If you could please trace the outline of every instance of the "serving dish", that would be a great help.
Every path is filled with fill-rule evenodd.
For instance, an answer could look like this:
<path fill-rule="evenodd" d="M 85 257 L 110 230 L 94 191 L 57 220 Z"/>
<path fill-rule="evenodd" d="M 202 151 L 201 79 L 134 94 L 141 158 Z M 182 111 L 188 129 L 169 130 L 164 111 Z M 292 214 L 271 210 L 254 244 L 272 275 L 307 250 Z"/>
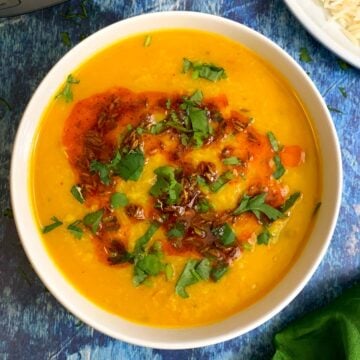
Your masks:
<path fill-rule="evenodd" d="M 353 66 L 360 68 L 360 47 L 351 42 L 342 31 L 340 26 L 337 22 L 329 20 L 329 15 L 321 5 L 314 0 L 305 0 L 301 1 L 291 0 L 284 0 L 284 1 L 293 14 L 312 35 L 331 51 Z"/>
<path fill-rule="evenodd" d="M 91 36 L 68 53 L 49 73 L 36 91 L 26 110 L 17 135 L 12 161 L 11 176 L 11 192 L 16 224 L 26 252 L 35 269 L 46 286 L 64 306 L 85 322 L 108 335 L 135 344 L 159 348 L 175 349 L 199 347 L 223 341 L 242 334 L 254 328 L 272 317 L 292 300 L 305 285 L 315 270 L 325 252 L 334 229 L 340 201 L 341 187 L 341 164 L 339 147 L 335 131 L 327 108 L 316 89 L 302 69 L 285 53 L 281 49 L 261 35 L 237 23 L 210 15 L 184 12 L 145 15 L 127 20 L 110 26 Z M 293 86 L 310 114 L 312 114 L 317 131 L 324 164 L 322 171 L 324 175 L 322 205 L 315 225 L 309 240 L 299 259 L 280 283 L 267 295 L 255 304 L 243 311 L 221 322 L 215 324 L 187 329 L 172 329 L 150 328 L 126 321 L 99 308 L 81 295 L 65 279 L 49 257 L 39 236 L 32 214 L 27 178 L 29 173 L 29 162 L 34 134 L 44 109 L 64 79 L 73 69 L 75 63 L 79 64 L 97 51 L 123 37 L 141 32 L 147 32 L 164 28 L 183 28 L 204 30 L 218 33 L 240 42 L 257 53 L 281 72 Z"/>

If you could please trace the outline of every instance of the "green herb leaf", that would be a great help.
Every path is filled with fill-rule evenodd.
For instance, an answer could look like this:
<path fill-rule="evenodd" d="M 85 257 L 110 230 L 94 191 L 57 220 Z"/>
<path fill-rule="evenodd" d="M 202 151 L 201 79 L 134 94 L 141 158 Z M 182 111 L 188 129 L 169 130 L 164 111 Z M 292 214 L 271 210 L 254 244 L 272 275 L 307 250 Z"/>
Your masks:
<path fill-rule="evenodd" d="M 123 193 L 116 192 L 111 195 L 110 200 L 111 207 L 115 209 L 117 208 L 124 207 L 129 203 L 127 196 Z"/>
<path fill-rule="evenodd" d="M 342 114 L 344 113 L 340 110 L 329 105 L 327 105 L 327 106 L 329 110 L 329 111 Z"/>
<path fill-rule="evenodd" d="M 64 86 L 63 90 L 58 93 L 55 98 L 57 99 L 60 98 L 64 98 L 65 102 L 67 102 L 68 103 L 73 101 L 73 98 L 72 85 L 77 84 L 81 81 L 76 79 L 71 75 L 73 74 L 69 74 L 66 80 L 65 86 Z"/>
<path fill-rule="evenodd" d="M 174 269 L 172 264 L 169 263 L 165 265 L 165 274 L 167 281 L 168 281 L 172 280 L 174 273 Z"/>
<path fill-rule="evenodd" d="M 260 233 L 257 237 L 257 244 L 261 244 L 268 245 L 269 241 L 271 237 L 271 233 L 269 232 L 267 228 L 265 228 L 263 232 Z"/>
<path fill-rule="evenodd" d="M 209 122 L 206 113 L 206 111 L 199 108 L 193 107 L 192 106 L 189 110 L 189 117 L 191 121 L 192 127 L 194 134 L 193 136 L 195 141 L 196 146 L 201 146 L 203 142 L 203 141 L 209 134 Z"/>
<path fill-rule="evenodd" d="M 301 195 L 301 193 L 300 192 L 296 192 L 291 195 L 290 196 L 280 208 L 280 211 L 284 213 L 285 213 L 291 208 Z"/>
<path fill-rule="evenodd" d="M 6 208 L 2 213 L 3 216 L 9 218 L 9 219 L 13 219 L 14 218 L 12 209 L 10 208 Z"/>
<path fill-rule="evenodd" d="M 60 34 L 61 40 L 64 45 L 68 47 L 71 47 L 72 45 L 70 37 L 68 32 L 60 32 Z"/>
<path fill-rule="evenodd" d="M 73 196 L 76 200 L 82 204 L 83 202 L 84 204 L 84 196 L 83 198 L 81 187 L 77 185 L 73 185 L 70 191 Z"/>
<path fill-rule="evenodd" d="M 193 103 L 192 105 L 200 105 L 203 99 L 203 94 L 201 90 L 198 89 L 190 96 L 189 101 Z"/>
<path fill-rule="evenodd" d="M 300 60 L 307 63 L 312 62 L 312 59 L 308 52 L 307 48 L 303 47 L 299 49 L 301 50 L 300 51 L 299 56 Z"/>
<path fill-rule="evenodd" d="M 241 165 L 242 161 L 238 158 L 234 156 L 230 157 L 229 157 L 222 160 L 222 162 L 226 165 L 231 165 L 235 166 L 237 165 Z"/>
<path fill-rule="evenodd" d="M 42 231 L 44 234 L 49 232 L 62 225 L 64 223 L 58 219 L 58 218 L 54 216 L 50 219 L 54 222 L 51 224 L 47 225 L 43 227 Z"/>
<path fill-rule="evenodd" d="M 281 162 L 280 156 L 279 155 L 275 155 L 273 159 L 276 167 L 275 172 L 272 174 L 275 179 L 278 179 L 284 175 L 285 171 L 285 169 Z"/>
<path fill-rule="evenodd" d="M 108 164 L 104 164 L 96 160 L 93 160 L 90 164 L 90 171 L 93 172 L 97 172 L 99 176 L 101 182 L 105 185 L 110 185 L 110 168 Z"/>
<path fill-rule="evenodd" d="M 158 197 L 164 194 L 168 195 L 167 196 L 167 204 L 170 205 L 176 204 L 178 202 L 182 189 L 181 183 L 178 183 L 175 177 L 175 169 L 169 166 L 163 166 L 158 168 L 154 172 L 157 176 L 156 183 L 152 186 L 150 190 L 150 194 L 155 197 Z"/>
<path fill-rule="evenodd" d="M 271 146 L 274 152 L 278 152 L 280 150 L 280 146 L 278 141 L 275 136 L 270 130 L 268 133 L 267 131 L 267 136 L 269 140 Z"/>
<path fill-rule="evenodd" d="M 160 224 L 156 222 L 152 222 L 146 232 L 138 239 L 137 239 L 134 250 L 134 254 L 136 255 L 144 251 L 144 249 L 146 245 L 150 240 L 160 226 Z"/>
<path fill-rule="evenodd" d="M 215 182 L 211 183 L 209 187 L 212 192 L 217 192 L 234 177 L 233 173 L 230 171 L 226 171 L 226 172 L 220 175 Z"/>
<path fill-rule="evenodd" d="M 87 214 L 83 219 L 83 223 L 88 227 L 89 227 L 93 234 L 96 234 L 99 228 L 104 212 L 103 208 L 94 212 Z"/>
<path fill-rule="evenodd" d="M 83 222 L 80 220 L 76 220 L 76 221 L 70 224 L 67 228 L 69 231 L 75 238 L 80 239 L 81 239 L 83 235 L 83 230 L 77 225 L 79 225 Z"/>
<path fill-rule="evenodd" d="M 144 40 L 144 47 L 149 47 L 151 45 L 152 41 L 152 36 L 148 34 L 148 36 L 147 34 Z"/>
<path fill-rule="evenodd" d="M 206 213 L 213 209 L 213 207 L 209 200 L 205 198 L 200 198 L 202 199 L 199 199 L 195 207 L 195 210 L 200 213 Z"/>
<path fill-rule="evenodd" d="M 344 98 L 348 98 L 346 97 L 348 96 L 345 88 L 343 87 L 338 87 L 338 88 L 340 92 Z"/>
<path fill-rule="evenodd" d="M 196 269 L 195 269 L 197 273 L 201 278 L 203 280 L 209 280 L 210 276 L 211 268 L 211 263 L 209 259 L 205 258 L 203 259 L 202 259 L 196 267 Z"/>
<path fill-rule="evenodd" d="M 137 150 L 132 150 L 122 157 L 119 161 L 114 167 L 114 173 L 119 176 L 126 180 L 131 180 L 136 181 L 139 179 L 144 167 L 145 160 L 144 153 L 139 149 L 135 149 Z"/>
<path fill-rule="evenodd" d="M 182 297 L 183 298 L 188 298 L 189 296 L 186 290 L 186 286 L 187 287 L 194 284 L 198 282 L 200 276 L 197 274 L 195 269 L 199 262 L 198 260 L 194 259 L 189 259 L 185 265 L 185 266 L 176 284 L 175 289 L 176 294 Z"/>
<path fill-rule="evenodd" d="M 63 17 L 66 19 L 71 20 L 81 19 L 80 20 L 86 19 L 88 16 L 87 10 L 85 5 L 88 1 L 89 0 L 81 0 L 80 3 L 80 11 L 73 10 L 70 6 L 64 15 L 63 13 Z"/>
<path fill-rule="evenodd" d="M 156 254 L 147 254 L 141 259 L 136 263 L 136 267 L 140 268 L 140 269 L 148 275 L 155 276 L 159 274 L 162 269 L 162 264 L 159 258 Z"/>
<path fill-rule="evenodd" d="M 185 232 L 185 227 L 183 223 L 181 223 L 177 222 L 167 233 L 167 236 L 170 238 L 181 238 L 184 236 Z"/>
<path fill-rule="evenodd" d="M 221 226 L 216 228 L 212 231 L 213 233 L 220 241 L 224 246 L 230 246 L 234 244 L 236 240 L 236 238 L 235 233 L 231 227 L 228 223 L 226 223 Z"/>
<path fill-rule="evenodd" d="M 313 216 L 315 216 L 320 208 L 322 204 L 321 202 L 318 202 L 315 206 L 313 213 Z"/>
<path fill-rule="evenodd" d="M 283 213 L 267 204 L 265 202 L 266 193 L 263 193 L 256 196 L 252 197 L 245 195 L 242 199 L 239 206 L 234 210 L 233 214 L 236 215 L 240 215 L 240 214 L 248 211 L 254 213 L 257 218 L 260 219 L 260 212 L 267 216 L 270 220 L 274 221 L 285 216 Z"/>
<path fill-rule="evenodd" d="M 212 279 L 216 282 L 220 280 L 227 272 L 229 270 L 229 266 L 228 265 L 224 263 L 221 263 L 212 269 L 210 275 Z"/>
<path fill-rule="evenodd" d="M 339 66 L 342 70 L 346 70 L 350 68 L 350 66 L 345 62 L 341 59 L 338 59 L 337 61 Z"/>
<path fill-rule="evenodd" d="M 202 78 L 214 82 L 218 81 L 218 80 L 227 78 L 226 72 L 225 72 L 224 68 L 211 64 L 197 62 L 193 62 L 186 58 L 183 58 L 183 67 L 182 72 L 185 73 L 189 72 L 191 70 L 193 71 L 192 76 L 193 79 Z"/>
<path fill-rule="evenodd" d="M 186 58 L 183 58 L 183 64 L 182 71 L 183 73 L 187 73 L 192 67 L 192 62 Z"/>

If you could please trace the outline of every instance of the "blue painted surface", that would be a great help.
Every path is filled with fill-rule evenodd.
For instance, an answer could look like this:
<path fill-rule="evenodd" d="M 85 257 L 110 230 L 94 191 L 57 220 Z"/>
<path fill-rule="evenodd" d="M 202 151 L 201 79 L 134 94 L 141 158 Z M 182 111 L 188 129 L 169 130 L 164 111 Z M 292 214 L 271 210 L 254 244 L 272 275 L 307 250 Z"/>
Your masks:
<path fill-rule="evenodd" d="M 81 37 L 88 35 L 118 20 L 142 13 L 169 10 L 194 10 L 220 15 L 248 25 L 276 42 L 303 66 L 313 80 L 328 104 L 342 112 L 333 112 L 333 119 L 340 139 L 345 177 L 342 203 L 339 220 L 328 252 L 312 279 L 298 297 L 284 310 L 274 318 L 250 333 L 225 343 L 198 349 L 179 351 L 163 351 L 134 346 L 110 338 L 83 324 L 61 306 L 44 287 L 32 269 L 23 251 L 12 219 L 0 215 L 0 359 L 177 359 L 268 359 L 273 354 L 272 339 L 274 334 L 295 318 L 326 303 L 355 281 L 360 279 L 360 195 L 358 190 L 360 182 L 360 120 L 359 116 L 360 94 L 360 71 L 350 67 L 344 71 L 339 65 L 336 57 L 318 43 L 305 31 L 280 0 L 208 0 L 204 1 L 186 0 L 94 0 L 88 3 L 88 19 L 69 21 L 62 16 L 70 5 L 78 9 L 79 1 L 73 1 L 48 9 L 9 19 L 0 19 L 0 97 L 7 100 L 11 106 L 10 111 L 0 100 L 0 208 L 2 214 L 9 205 L 9 187 L 8 180 L 12 145 L 21 116 L 32 93 L 46 73 L 69 48 L 60 42 L 60 32 L 68 32 L 73 44 L 79 43 Z M 300 47 L 306 47 L 312 58 L 312 62 L 306 63 L 299 61 Z M 346 88 L 347 98 L 340 93 L 339 87 Z"/>

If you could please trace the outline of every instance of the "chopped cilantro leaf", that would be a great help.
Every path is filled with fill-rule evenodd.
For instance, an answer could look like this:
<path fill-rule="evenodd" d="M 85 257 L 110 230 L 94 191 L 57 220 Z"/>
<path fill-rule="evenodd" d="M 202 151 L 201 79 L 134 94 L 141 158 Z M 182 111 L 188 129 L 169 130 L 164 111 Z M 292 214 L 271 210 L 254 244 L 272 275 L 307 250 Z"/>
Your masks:
<path fill-rule="evenodd" d="M 213 209 L 213 207 L 209 200 L 205 198 L 201 198 L 197 203 L 195 207 L 196 211 L 200 213 L 206 213 Z"/>
<path fill-rule="evenodd" d="M 71 47 L 72 45 L 70 37 L 68 32 L 60 32 L 60 34 L 61 40 L 64 45 L 68 47 Z"/>
<path fill-rule="evenodd" d="M 159 197 L 165 194 L 167 195 L 167 205 L 173 205 L 177 203 L 179 199 L 182 188 L 181 184 L 176 181 L 175 174 L 175 169 L 169 166 L 164 166 L 157 168 L 154 172 L 157 176 L 157 180 L 150 190 L 150 194 L 155 197 Z"/>
<path fill-rule="evenodd" d="M 239 206 L 234 210 L 233 215 L 239 215 L 245 212 L 252 212 L 260 220 L 260 214 L 262 213 L 267 216 L 270 220 L 274 221 L 285 216 L 283 213 L 267 204 L 265 202 L 266 192 L 252 197 L 245 195 L 242 199 Z"/>
<path fill-rule="evenodd" d="M 43 227 L 42 231 L 44 234 L 49 232 L 62 225 L 64 223 L 58 219 L 58 218 L 54 216 L 50 219 L 54 222 L 50 224 Z"/>
<path fill-rule="evenodd" d="M 234 156 L 230 157 L 229 157 L 222 160 L 222 162 L 226 165 L 232 165 L 234 166 L 239 165 L 243 162 L 240 159 Z"/>
<path fill-rule="evenodd" d="M 99 228 L 104 212 L 103 208 L 94 212 L 87 214 L 83 219 L 83 223 L 88 227 L 89 227 L 93 234 L 96 234 Z"/>
<path fill-rule="evenodd" d="M 226 171 L 226 172 L 222 174 L 218 177 L 216 181 L 210 184 L 210 190 L 213 192 L 217 192 L 234 177 L 233 173 L 230 171 Z"/>
<path fill-rule="evenodd" d="M 167 232 L 167 236 L 170 238 L 180 238 L 184 236 L 185 232 L 185 227 L 183 223 L 175 223 L 175 225 Z"/>
<path fill-rule="evenodd" d="M 13 212 L 11 208 L 6 208 L 2 213 L 3 216 L 9 218 L 9 219 L 13 219 L 14 215 L 13 217 Z"/>
<path fill-rule="evenodd" d="M 267 136 L 269 140 L 271 146 L 274 152 L 278 152 L 280 150 L 280 146 L 278 141 L 275 136 L 270 130 L 268 133 L 267 131 Z"/>
<path fill-rule="evenodd" d="M 209 280 L 210 276 L 211 268 L 211 264 L 209 259 L 205 258 L 198 263 L 198 264 L 195 269 L 197 273 L 201 278 L 203 280 Z"/>
<path fill-rule="evenodd" d="M 300 192 L 296 192 L 291 195 L 290 196 L 280 208 L 281 212 L 285 213 L 286 212 L 292 207 L 301 195 L 301 193 Z"/>
<path fill-rule="evenodd" d="M 170 281 L 173 277 L 174 273 L 174 269 L 172 264 L 169 263 L 165 265 L 165 275 L 167 280 Z"/>
<path fill-rule="evenodd" d="M 104 164 L 96 160 L 93 160 L 90 164 L 90 171 L 98 173 L 100 180 L 104 185 L 110 185 L 110 168 L 108 164 Z"/>
<path fill-rule="evenodd" d="M 111 207 L 115 209 L 117 208 L 124 207 L 129 203 L 127 196 L 123 193 L 116 192 L 111 195 L 110 200 Z"/>
<path fill-rule="evenodd" d="M 272 174 L 275 179 L 278 179 L 284 175 L 285 171 L 285 170 L 284 166 L 283 166 L 279 155 L 275 155 L 273 159 L 275 164 L 275 172 Z"/>
<path fill-rule="evenodd" d="M 76 200 L 82 204 L 83 202 L 84 204 L 84 198 L 82 192 L 81 187 L 77 185 L 73 185 L 70 191 L 73 196 Z"/>
<path fill-rule="evenodd" d="M 185 265 L 185 266 L 176 284 L 175 290 L 177 295 L 181 296 L 183 298 L 188 298 L 189 296 L 185 288 L 196 283 L 199 281 L 200 275 L 197 274 L 195 269 L 199 262 L 198 260 L 194 259 L 189 259 Z"/>
<path fill-rule="evenodd" d="M 119 176 L 126 180 L 130 180 L 137 181 L 139 178 L 143 170 L 145 161 L 144 153 L 139 149 L 135 149 L 137 150 L 132 150 L 125 154 L 114 167 L 114 173 Z"/>
<path fill-rule="evenodd" d="M 344 113 L 340 110 L 329 105 L 327 105 L 327 106 L 329 110 L 329 111 L 342 114 Z"/>
<path fill-rule="evenodd" d="M 148 35 L 145 36 L 144 42 L 143 46 L 144 44 L 144 47 L 149 47 L 151 45 L 152 41 L 152 36 L 148 34 Z"/>
<path fill-rule="evenodd" d="M 348 98 L 346 97 L 348 96 L 345 88 L 343 87 L 338 87 L 338 88 L 340 92 L 344 98 Z"/>
<path fill-rule="evenodd" d="M 269 241 L 271 237 L 271 233 L 269 232 L 267 228 L 265 228 L 257 237 L 257 244 L 261 244 L 268 245 Z"/>
<path fill-rule="evenodd" d="M 192 79 L 202 78 L 210 81 L 215 82 L 219 80 L 227 78 L 226 72 L 225 72 L 224 68 L 212 64 L 196 62 L 193 62 L 186 58 L 183 58 L 183 68 L 181 72 L 186 73 L 192 70 Z"/>
<path fill-rule="evenodd" d="M 300 48 L 299 56 L 300 60 L 307 63 L 312 62 L 312 60 L 311 56 L 310 56 L 308 51 L 307 48 L 303 47 Z"/>
<path fill-rule="evenodd" d="M 65 102 L 67 102 L 68 103 L 73 101 L 73 98 L 72 85 L 77 84 L 79 84 L 80 80 L 75 79 L 72 75 L 73 74 L 69 74 L 66 80 L 66 82 L 64 88 L 57 94 L 55 98 L 57 99 L 60 98 L 64 98 Z"/>
<path fill-rule="evenodd" d="M 134 253 L 135 255 L 140 253 L 144 251 L 144 248 L 145 246 L 150 240 L 160 226 L 160 224 L 155 222 L 152 222 L 146 232 L 141 237 L 137 239 L 134 250 Z"/>
<path fill-rule="evenodd" d="M 234 244 L 236 240 L 236 238 L 235 233 L 231 227 L 228 223 L 226 223 L 221 226 L 216 228 L 212 231 L 216 237 L 217 237 L 224 246 L 230 246 Z"/>
<path fill-rule="evenodd" d="M 229 269 L 229 267 L 227 264 L 223 263 L 222 263 L 220 264 L 219 264 L 211 270 L 210 277 L 216 282 L 220 280 L 226 273 Z"/>
<path fill-rule="evenodd" d="M 77 225 L 79 225 L 83 222 L 80 220 L 76 220 L 76 221 L 70 224 L 67 228 L 69 231 L 75 238 L 80 239 L 81 239 L 83 235 L 83 230 Z"/>

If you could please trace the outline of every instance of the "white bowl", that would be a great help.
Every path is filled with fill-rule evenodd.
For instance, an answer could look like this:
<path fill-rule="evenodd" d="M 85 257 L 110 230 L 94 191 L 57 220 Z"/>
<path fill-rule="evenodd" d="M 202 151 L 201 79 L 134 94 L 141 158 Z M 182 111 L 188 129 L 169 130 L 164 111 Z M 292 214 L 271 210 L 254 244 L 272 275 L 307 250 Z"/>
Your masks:
<path fill-rule="evenodd" d="M 342 172 L 339 146 L 335 130 L 327 107 L 311 80 L 296 62 L 280 48 L 262 35 L 236 22 L 215 16 L 189 12 L 165 12 L 143 15 L 125 20 L 107 27 L 91 36 L 68 52 L 51 70 L 36 90 L 24 114 L 16 137 L 11 166 L 11 189 L 12 203 L 16 224 L 23 246 L 34 268 L 43 282 L 51 292 L 66 308 L 83 321 L 98 330 L 115 338 L 134 344 L 156 348 L 173 349 L 193 348 L 221 342 L 248 332 L 268 320 L 290 303 L 306 284 L 319 264 L 329 244 L 336 223 L 340 202 L 342 183 Z M 36 222 L 33 217 L 28 184 L 32 144 L 42 113 L 63 80 L 76 67 L 99 50 L 124 37 L 134 34 L 164 28 L 184 28 L 197 29 L 218 33 L 241 43 L 254 51 L 271 64 L 292 84 L 312 117 L 317 131 L 323 159 L 323 187 L 322 206 L 310 237 L 300 257 L 279 284 L 258 302 L 237 314 L 220 322 L 211 325 L 184 329 L 167 329 L 147 327 L 130 322 L 103 310 L 95 305 L 77 291 L 63 276 L 49 256 L 39 235 Z"/>

